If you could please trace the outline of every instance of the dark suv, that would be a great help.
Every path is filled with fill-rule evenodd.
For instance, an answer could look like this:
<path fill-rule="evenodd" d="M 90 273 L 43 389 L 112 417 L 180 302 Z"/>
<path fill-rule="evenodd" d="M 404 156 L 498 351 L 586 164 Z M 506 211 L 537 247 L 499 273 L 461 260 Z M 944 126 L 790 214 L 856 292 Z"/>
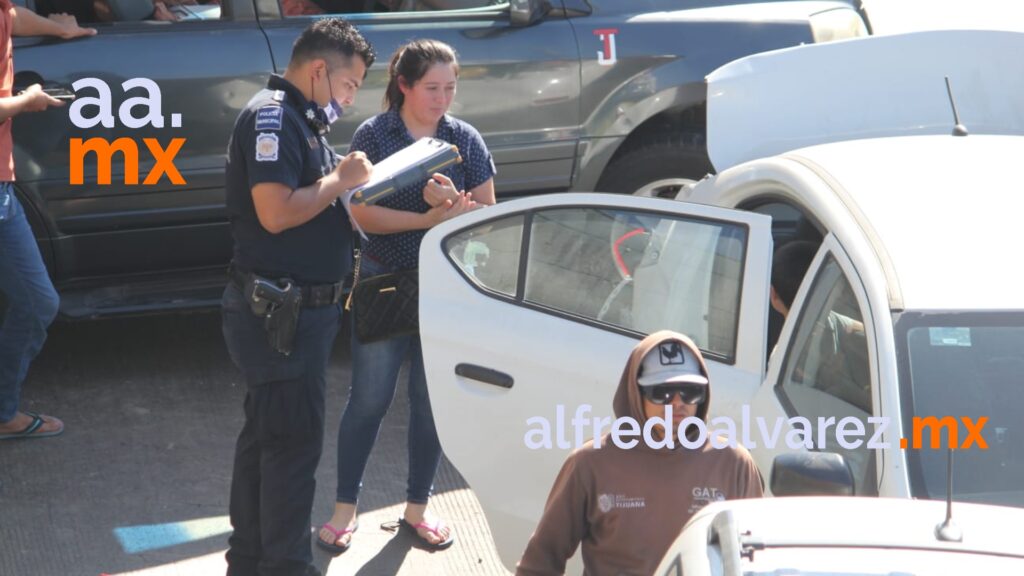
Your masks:
<path fill-rule="evenodd" d="M 14 122 L 17 189 L 62 299 L 61 313 L 73 317 L 198 307 L 217 303 L 232 245 L 224 207 L 223 176 L 226 145 L 235 116 L 271 73 L 284 71 L 294 39 L 314 16 L 287 17 L 276 0 L 221 0 L 176 23 L 145 20 L 151 0 L 107 0 L 119 21 L 96 24 L 98 36 L 69 42 L 40 38 L 15 39 L 16 87 L 36 82 L 77 91 L 77 105 L 19 117 Z M 866 33 L 866 23 L 849 3 L 809 1 L 733 4 L 719 0 L 514 0 L 499 4 L 486 0 L 365 0 L 361 12 L 344 14 L 369 38 L 380 55 L 356 101 L 330 135 L 340 153 L 361 121 L 380 110 L 389 54 L 402 43 L 417 37 L 435 37 L 456 47 L 463 67 L 453 113 L 480 129 L 497 162 L 496 188 L 500 197 L 571 190 L 595 190 L 648 194 L 668 192 L 710 170 L 704 148 L 704 75 L 724 63 L 755 52 Z"/>

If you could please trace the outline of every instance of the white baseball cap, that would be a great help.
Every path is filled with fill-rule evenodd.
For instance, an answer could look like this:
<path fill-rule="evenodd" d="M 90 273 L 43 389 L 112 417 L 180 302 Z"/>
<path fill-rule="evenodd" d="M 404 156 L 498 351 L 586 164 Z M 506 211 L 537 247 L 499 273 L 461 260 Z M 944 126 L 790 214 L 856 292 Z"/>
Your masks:
<path fill-rule="evenodd" d="M 701 365 L 691 350 L 680 342 L 672 340 L 662 342 L 648 353 L 642 361 L 640 375 L 637 382 L 641 386 L 652 386 L 664 384 L 679 383 L 708 384 L 708 378 L 701 372 Z"/>

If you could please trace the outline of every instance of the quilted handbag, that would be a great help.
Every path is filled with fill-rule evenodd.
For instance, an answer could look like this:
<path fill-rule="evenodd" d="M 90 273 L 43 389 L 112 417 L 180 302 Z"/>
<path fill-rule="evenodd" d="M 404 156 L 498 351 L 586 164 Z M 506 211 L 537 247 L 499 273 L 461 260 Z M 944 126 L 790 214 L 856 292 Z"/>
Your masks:
<path fill-rule="evenodd" d="M 346 309 L 352 309 L 355 332 L 360 342 L 365 343 L 380 341 L 400 336 L 418 333 L 418 269 L 413 269 L 363 278 L 359 277 L 359 262 L 357 262 L 353 287 L 346 305 Z"/>

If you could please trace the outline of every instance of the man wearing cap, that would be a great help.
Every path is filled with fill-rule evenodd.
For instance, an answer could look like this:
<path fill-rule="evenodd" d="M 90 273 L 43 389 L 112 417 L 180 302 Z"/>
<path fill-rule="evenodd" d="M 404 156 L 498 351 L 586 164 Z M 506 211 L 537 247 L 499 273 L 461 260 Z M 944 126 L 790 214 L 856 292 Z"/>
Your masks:
<path fill-rule="evenodd" d="M 517 567 L 516 576 L 562 575 L 567 561 L 581 543 L 585 574 L 650 575 L 690 517 L 708 503 L 720 500 L 759 497 L 763 494 L 761 477 L 752 458 L 742 446 L 717 448 L 706 437 L 700 442 L 696 425 L 687 427 L 688 448 L 671 432 L 672 447 L 659 447 L 668 432 L 659 423 L 653 435 L 658 441 L 650 445 L 642 439 L 631 448 L 621 447 L 606 433 L 599 446 L 590 441 L 569 456 L 553 485 L 542 518 Z M 706 423 L 711 394 L 708 372 L 699 349 L 688 337 L 669 331 L 660 331 L 645 338 L 633 349 L 620 380 L 613 404 L 616 418 L 630 417 L 643 427 L 649 418 L 665 418 L 671 406 L 671 425 L 675 431 L 686 417 L 696 417 Z"/>

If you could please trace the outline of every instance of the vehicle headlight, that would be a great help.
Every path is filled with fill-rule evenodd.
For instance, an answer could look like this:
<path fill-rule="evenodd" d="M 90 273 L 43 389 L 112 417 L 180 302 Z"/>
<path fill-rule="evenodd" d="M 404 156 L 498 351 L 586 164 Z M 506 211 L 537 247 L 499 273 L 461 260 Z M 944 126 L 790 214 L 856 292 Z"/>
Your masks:
<path fill-rule="evenodd" d="M 867 26 L 856 11 L 846 8 L 836 8 L 811 15 L 809 19 L 813 36 L 815 43 L 819 43 L 859 37 L 868 35 Z"/>

